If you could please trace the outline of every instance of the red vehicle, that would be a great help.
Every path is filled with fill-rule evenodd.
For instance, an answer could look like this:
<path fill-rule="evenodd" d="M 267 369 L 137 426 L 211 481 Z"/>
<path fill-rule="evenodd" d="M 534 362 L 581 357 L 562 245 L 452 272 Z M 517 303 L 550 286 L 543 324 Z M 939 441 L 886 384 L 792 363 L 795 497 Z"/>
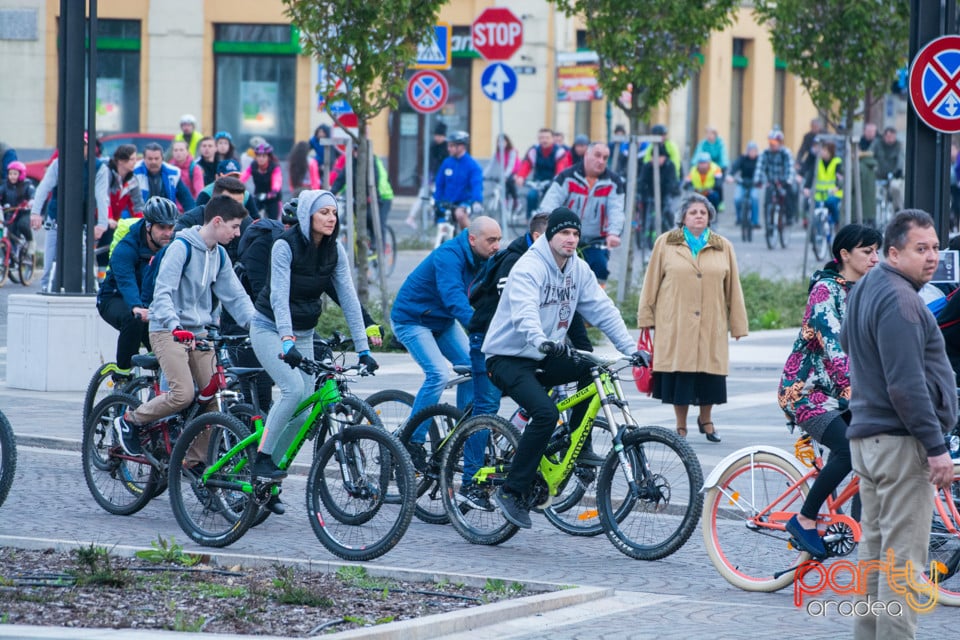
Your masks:
<path fill-rule="evenodd" d="M 159 143 L 164 149 L 165 155 L 174 137 L 172 134 L 133 133 L 118 133 L 104 135 L 98 139 L 101 146 L 100 157 L 105 158 L 111 157 L 118 146 L 122 144 L 132 144 L 136 146 L 141 156 L 145 145 L 152 142 Z M 27 178 L 33 180 L 35 184 L 39 183 L 51 161 L 56 157 L 56 151 L 47 159 L 25 163 L 27 170 Z"/>

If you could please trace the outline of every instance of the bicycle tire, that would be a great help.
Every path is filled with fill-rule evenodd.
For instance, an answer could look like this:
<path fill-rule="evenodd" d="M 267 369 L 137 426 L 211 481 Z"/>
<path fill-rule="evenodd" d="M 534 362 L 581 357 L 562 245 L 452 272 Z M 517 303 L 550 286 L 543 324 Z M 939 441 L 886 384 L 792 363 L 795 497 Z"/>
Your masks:
<path fill-rule="evenodd" d="M 702 470 L 696 454 L 687 442 L 673 432 L 658 426 L 646 426 L 627 431 L 623 436 L 624 453 L 630 460 L 633 474 L 641 492 L 640 496 L 631 495 L 629 485 L 615 486 L 617 479 L 624 481 L 619 456 L 610 454 L 601 468 L 597 488 L 597 497 L 600 519 L 608 538 L 619 551 L 632 558 L 640 560 L 658 560 L 673 554 L 687 542 L 697 525 L 701 514 L 703 497 L 700 491 L 703 483 Z"/>
<path fill-rule="evenodd" d="M 159 472 L 145 460 L 138 462 L 126 456 L 117 442 L 113 427 L 114 419 L 128 410 L 134 409 L 140 404 L 137 398 L 120 393 L 116 393 L 107 397 L 95 406 L 87 422 L 82 441 L 82 465 L 86 484 L 96 502 L 106 511 L 115 515 L 131 515 L 139 511 L 158 493 L 161 480 Z"/>
<path fill-rule="evenodd" d="M 28 286 L 31 284 L 35 270 L 35 266 L 36 258 L 35 254 L 30 254 L 27 245 L 21 245 L 18 261 L 18 267 L 17 271 L 21 285 Z"/>
<path fill-rule="evenodd" d="M 456 407 L 448 404 L 439 404 L 426 407 L 414 414 L 406 423 L 399 437 L 401 443 L 409 452 L 410 441 L 416 428 L 425 422 L 429 422 L 424 446 L 426 450 L 426 468 L 421 470 L 414 469 L 416 480 L 416 499 L 415 516 L 423 522 L 440 525 L 450 523 L 441 494 L 440 475 L 443 451 L 441 446 L 449 434 L 454 431 L 463 416 L 463 412 Z"/>
<path fill-rule="evenodd" d="M 777 227 L 777 231 L 780 247 L 784 249 L 788 248 L 790 243 L 789 238 L 789 233 L 790 227 L 788 223 L 786 210 L 786 206 L 778 206 Z"/>
<path fill-rule="evenodd" d="M 777 573 L 798 565 L 810 558 L 808 553 L 792 549 L 787 545 L 791 535 L 785 531 L 747 527 L 748 518 L 769 505 L 789 487 L 803 477 L 792 464 L 775 454 L 761 452 L 745 456 L 733 462 L 723 471 L 717 484 L 706 492 L 703 506 L 702 531 L 707 554 L 717 571 L 731 584 L 746 591 L 757 592 L 775 592 L 793 583 L 795 572 L 791 571 L 777 577 Z M 793 495 L 777 502 L 777 507 L 799 509 L 809 489 L 807 483 L 802 483 Z"/>
<path fill-rule="evenodd" d="M 599 475 L 599 468 L 577 464 L 565 486 L 558 496 L 554 497 L 549 508 L 544 510 L 544 515 L 551 524 L 568 535 L 590 537 L 603 533 L 603 527 L 600 521 L 597 505 L 597 479 Z M 593 451 L 604 456 L 612 449 L 612 438 L 606 426 L 606 419 L 599 415 L 595 420 L 591 434 Z"/>
<path fill-rule="evenodd" d="M 494 415 L 481 415 L 469 419 L 461 424 L 444 448 L 440 480 L 442 497 L 451 524 L 462 537 L 472 544 L 497 545 L 513 537 L 520 529 L 506 520 L 498 509 L 483 511 L 471 508 L 462 508 L 456 497 L 462 482 L 463 466 L 463 449 L 468 439 L 479 432 L 488 431 L 484 453 L 483 466 L 496 466 L 500 471 L 490 475 L 487 489 L 489 496 L 502 485 L 520 437 L 518 430 L 506 420 Z"/>
<path fill-rule="evenodd" d="M 346 560 L 363 561 L 379 557 L 391 550 L 400 540 L 408 528 L 413 515 L 415 501 L 413 468 L 409 457 L 396 437 L 375 426 L 356 426 L 345 429 L 326 440 L 314 460 L 307 478 L 306 500 L 309 519 L 316 537 L 331 553 Z M 391 483 L 402 498 L 397 504 L 388 503 L 384 499 Z M 344 480 L 344 469 L 352 475 Z"/>
<path fill-rule="evenodd" d="M 9 273 L 11 253 L 11 247 L 8 239 L 5 237 L 0 240 L 0 286 L 2 286 L 6 283 Z"/>
<path fill-rule="evenodd" d="M 0 411 L 0 505 L 2 505 L 7 497 L 11 488 L 16 471 L 17 453 L 14 433 L 11 424 L 5 415 Z"/>
<path fill-rule="evenodd" d="M 392 227 L 387 224 L 384 228 L 384 237 L 383 235 L 384 246 L 383 255 L 379 262 L 384 265 L 386 277 L 391 276 L 395 270 L 397 258 L 397 249 L 396 236 Z"/>
<path fill-rule="evenodd" d="M 156 396 L 158 378 L 153 375 L 142 375 L 134 378 L 124 385 L 121 389 L 122 393 L 136 397 L 142 404 Z"/>
<path fill-rule="evenodd" d="M 239 539 L 251 526 L 259 511 L 255 496 L 242 491 L 239 484 L 253 481 L 250 471 L 256 454 L 256 445 L 250 445 L 229 460 L 219 472 L 210 477 L 210 481 L 234 485 L 226 487 L 211 487 L 201 483 L 200 471 L 196 469 L 197 463 L 209 467 L 240 441 L 249 436 L 249 432 L 239 419 L 229 414 L 218 412 L 209 412 L 198 415 L 185 426 L 172 451 L 168 476 L 170 504 L 177 523 L 189 538 L 202 546 L 225 547 Z M 185 466 L 187 459 L 200 454 L 203 458 Z"/>
<path fill-rule="evenodd" d="M 260 415 L 252 404 L 244 403 L 236 403 L 226 408 L 226 412 L 237 419 L 248 429 L 249 433 L 253 433 L 255 430 L 254 417 Z M 250 526 L 252 528 L 260 525 L 271 515 L 270 511 L 264 507 L 260 507 L 256 516 Z"/>
<path fill-rule="evenodd" d="M 774 222 L 776 218 L 776 206 L 771 203 L 765 203 L 765 209 L 764 213 L 765 217 L 764 222 L 765 239 L 768 249 L 772 250 L 776 248 L 776 231 Z"/>
<path fill-rule="evenodd" d="M 741 236 L 742 240 L 746 242 L 752 242 L 753 236 L 752 211 L 752 203 L 750 191 L 748 188 L 744 194 L 740 212 Z"/>
<path fill-rule="evenodd" d="M 129 382 L 116 376 L 116 372 L 119 370 L 115 362 L 110 362 L 102 365 L 92 375 L 85 391 L 81 427 L 85 430 L 87 422 L 92 412 L 93 408 L 109 395 L 125 390 Z M 118 388 L 118 384 L 122 381 L 123 385 Z"/>
<path fill-rule="evenodd" d="M 411 414 L 415 396 L 405 391 L 397 389 L 385 389 L 372 394 L 364 400 L 373 409 L 387 431 L 399 437 L 404 424 Z"/>
<path fill-rule="evenodd" d="M 827 235 L 825 225 L 815 210 L 810 227 L 810 242 L 814 257 L 818 260 L 822 260 L 830 250 L 827 244 Z"/>
<path fill-rule="evenodd" d="M 371 426 L 383 429 L 383 424 L 374 410 L 367 402 L 352 394 L 347 394 L 342 396 L 339 402 L 326 408 L 320 418 L 321 422 L 321 428 L 319 432 L 327 435 L 332 434 L 351 426 Z M 318 436 L 314 436 L 314 460 L 325 440 Z M 332 424 L 335 420 L 336 425 Z"/>
<path fill-rule="evenodd" d="M 940 499 L 949 501 L 946 506 L 951 523 L 944 523 L 935 509 L 934 511 L 928 550 L 927 576 L 929 580 L 929 565 L 935 561 L 943 563 L 949 571 L 938 579 L 938 603 L 947 606 L 956 607 L 960 605 L 960 535 L 949 530 L 960 531 L 960 463 L 954 462 L 954 479 L 949 491 L 939 492 Z"/>

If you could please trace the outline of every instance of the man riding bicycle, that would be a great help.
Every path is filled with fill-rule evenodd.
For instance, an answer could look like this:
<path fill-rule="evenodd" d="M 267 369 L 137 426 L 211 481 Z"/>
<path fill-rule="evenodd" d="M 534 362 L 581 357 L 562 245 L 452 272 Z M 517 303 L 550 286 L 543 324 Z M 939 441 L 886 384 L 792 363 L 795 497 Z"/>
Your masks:
<path fill-rule="evenodd" d="M 579 311 L 585 319 L 602 330 L 622 353 L 636 357 L 634 343 L 616 307 L 600 287 L 586 262 L 575 255 L 580 236 L 580 218 L 569 209 L 562 207 L 551 212 L 546 231 L 516 263 L 511 271 L 482 347 L 491 381 L 526 410 L 530 418 L 520 440 L 504 485 L 495 493 L 494 499 L 506 519 L 518 527 L 530 528 L 528 493 L 532 486 L 540 459 L 559 420 L 558 410 L 545 388 L 576 381 L 580 389 L 592 384 L 589 363 L 579 359 L 565 340 L 574 313 Z M 572 410 L 570 425 L 578 425 L 587 411 L 587 403 L 580 403 Z M 598 465 L 602 460 L 585 446 L 578 458 L 584 463 Z"/>
<path fill-rule="evenodd" d="M 791 151 L 783 145 L 784 135 L 780 129 L 773 129 L 768 135 L 768 148 L 760 154 L 754 174 L 754 183 L 757 188 L 765 187 L 765 208 L 773 201 L 776 189 L 782 190 L 785 197 L 785 207 L 788 223 L 792 223 L 794 211 L 796 172 Z"/>
<path fill-rule="evenodd" d="M 437 204 L 450 203 L 455 207 L 454 214 L 459 230 L 469 227 L 471 211 L 475 208 L 482 208 L 483 196 L 483 170 L 467 150 L 471 138 L 466 131 L 456 131 L 446 139 L 449 156 L 441 163 L 436 176 L 434 199 Z M 438 217 L 441 213 L 438 206 Z M 438 218 L 437 223 L 443 221 Z"/>
<path fill-rule="evenodd" d="M 520 166 L 516 172 L 515 181 L 518 188 L 523 186 L 525 182 L 548 183 L 571 166 L 571 157 L 568 151 L 563 147 L 554 143 L 553 133 L 551 129 L 541 128 L 537 133 L 538 144 L 531 147 L 524 156 Z M 531 217 L 538 208 L 541 192 L 535 188 L 530 188 L 527 193 L 527 217 Z"/>
<path fill-rule="evenodd" d="M 697 193 L 707 198 L 714 208 L 719 210 L 722 198 L 723 171 L 720 166 L 713 162 L 709 154 L 702 151 L 696 158 L 696 164 L 691 169 L 686 178 L 685 183 Z"/>

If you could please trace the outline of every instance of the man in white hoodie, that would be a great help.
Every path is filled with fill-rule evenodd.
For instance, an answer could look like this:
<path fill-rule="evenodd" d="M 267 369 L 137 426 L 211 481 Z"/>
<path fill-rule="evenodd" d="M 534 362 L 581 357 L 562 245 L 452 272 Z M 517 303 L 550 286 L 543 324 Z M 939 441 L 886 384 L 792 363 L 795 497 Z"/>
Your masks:
<path fill-rule="evenodd" d="M 592 383 L 589 364 L 575 357 L 574 350 L 565 342 L 573 312 L 580 312 L 586 320 L 603 331 L 622 354 L 642 359 L 617 309 L 598 283 L 588 264 L 576 255 L 580 234 L 580 218 L 568 208 L 559 207 L 550 214 L 546 231 L 516 263 L 508 280 L 482 346 L 489 375 L 496 385 L 526 410 L 530 418 L 520 440 L 508 477 L 493 497 L 507 520 L 519 527 L 530 528 L 530 505 L 525 497 L 533 483 L 538 465 L 559 418 L 557 408 L 545 389 L 576 380 L 580 389 Z M 586 411 L 587 403 L 582 403 L 573 409 L 571 424 L 578 425 Z"/>

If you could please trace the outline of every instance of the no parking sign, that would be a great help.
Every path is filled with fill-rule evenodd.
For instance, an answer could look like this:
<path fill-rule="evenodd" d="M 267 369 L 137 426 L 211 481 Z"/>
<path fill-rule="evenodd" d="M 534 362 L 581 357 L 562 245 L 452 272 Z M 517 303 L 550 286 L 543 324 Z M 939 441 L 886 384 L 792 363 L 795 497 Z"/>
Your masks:
<path fill-rule="evenodd" d="M 445 104 L 449 95 L 448 85 L 444 77 L 436 71 L 425 70 L 415 73 L 409 80 L 406 92 L 407 99 L 413 109 L 421 113 L 428 114 L 440 110 Z"/>
<path fill-rule="evenodd" d="M 911 102 L 918 117 L 929 127 L 939 132 L 951 134 L 960 133 L 960 35 L 947 35 L 931 41 L 918 52 L 910 68 L 909 81 L 909 90 Z"/>

